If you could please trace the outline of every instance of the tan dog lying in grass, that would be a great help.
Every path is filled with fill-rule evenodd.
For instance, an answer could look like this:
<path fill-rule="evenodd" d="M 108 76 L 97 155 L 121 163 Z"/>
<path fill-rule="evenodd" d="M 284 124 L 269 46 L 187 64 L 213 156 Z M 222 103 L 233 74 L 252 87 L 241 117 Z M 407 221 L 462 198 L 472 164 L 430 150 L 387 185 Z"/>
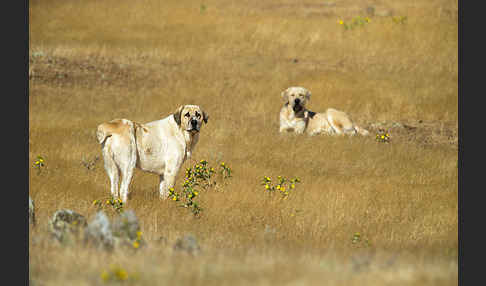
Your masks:
<path fill-rule="evenodd" d="M 322 113 L 316 113 L 306 109 L 305 104 L 310 100 L 311 94 L 308 90 L 302 87 L 290 87 L 282 92 L 281 96 L 286 101 L 280 112 L 280 132 L 294 132 L 300 134 L 305 132 L 311 136 L 323 133 L 330 134 L 344 134 L 353 135 L 357 133 L 366 136 L 369 132 L 353 123 L 349 116 L 344 112 L 331 108 Z"/>
<path fill-rule="evenodd" d="M 202 122 L 207 123 L 209 116 L 196 105 L 183 105 L 178 108 L 176 112 L 160 120 L 144 124 L 137 123 L 126 119 L 116 119 L 99 125 L 96 133 L 98 141 L 101 145 L 105 169 L 110 179 L 111 185 L 111 194 L 113 198 L 120 198 L 125 203 L 128 198 L 128 189 L 135 167 L 145 171 L 154 173 L 160 176 L 159 194 L 162 199 L 166 199 L 169 193 L 168 189 L 174 186 L 176 176 L 183 163 L 190 157 L 199 138 L 199 134 Z M 122 176 L 119 190 L 118 188 L 120 174 Z"/>

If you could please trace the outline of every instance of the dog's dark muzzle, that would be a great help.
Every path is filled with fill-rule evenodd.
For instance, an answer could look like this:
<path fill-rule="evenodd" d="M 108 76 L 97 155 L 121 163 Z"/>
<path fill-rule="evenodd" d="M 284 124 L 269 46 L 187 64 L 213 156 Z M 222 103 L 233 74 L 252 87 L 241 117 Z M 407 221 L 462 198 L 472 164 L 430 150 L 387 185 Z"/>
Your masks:
<path fill-rule="evenodd" d="M 191 131 L 199 131 L 198 126 L 198 121 L 194 119 L 193 118 L 190 122 L 191 126 Z"/>
<path fill-rule="evenodd" d="M 295 99 L 293 108 L 294 112 L 300 112 L 298 111 L 302 110 L 302 106 L 300 104 L 300 99 Z"/>

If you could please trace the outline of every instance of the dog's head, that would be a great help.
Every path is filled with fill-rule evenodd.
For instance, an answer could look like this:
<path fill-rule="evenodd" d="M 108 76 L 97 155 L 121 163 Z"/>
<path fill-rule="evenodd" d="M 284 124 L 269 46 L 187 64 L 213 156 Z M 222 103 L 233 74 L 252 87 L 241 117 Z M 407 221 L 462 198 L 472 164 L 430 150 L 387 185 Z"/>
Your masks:
<path fill-rule="evenodd" d="M 290 87 L 281 93 L 282 98 L 285 100 L 286 104 L 289 104 L 295 112 L 298 112 L 304 109 L 307 101 L 310 100 L 311 95 L 310 91 L 305 88 L 301 87 Z"/>
<path fill-rule="evenodd" d="M 195 105 L 181 105 L 173 114 L 173 116 L 175 121 L 181 129 L 191 133 L 195 133 L 199 132 L 202 124 L 202 122 L 207 123 L 209 117 L 199 106 Z"/>

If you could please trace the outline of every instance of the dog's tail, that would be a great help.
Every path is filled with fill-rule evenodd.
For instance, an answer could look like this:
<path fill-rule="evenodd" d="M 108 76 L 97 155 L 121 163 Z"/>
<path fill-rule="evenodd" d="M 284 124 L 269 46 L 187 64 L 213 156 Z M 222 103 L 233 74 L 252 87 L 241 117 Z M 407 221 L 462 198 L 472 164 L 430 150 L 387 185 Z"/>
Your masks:
<path fill-rule="evenodd" d="M 135 125 L 131 120 L 123 119 L 116 119 L 111 121 L 100 124 L 97 128 L 96 135 L 98 141 L 102 146 L 106 140 L 114 134 L 123 135 L 127 136 L 134 140 L 135 140 L 134 136 L 135 130 Z"/>
<path fill-rule="evenodd" d="M 97 139 L 99 143 L 99 144 L 103 145 L 107 138 L 113 135 L 105 128 L 104 124 L 100 124 L 97 128 L 96 135 Z"/>
<path fill-rule="evenodd" d="M 356 125 L 355 127 L 356 133 L 357 131 L 360 135 L 365 136 L 369 135 L 369 131 Z"/>

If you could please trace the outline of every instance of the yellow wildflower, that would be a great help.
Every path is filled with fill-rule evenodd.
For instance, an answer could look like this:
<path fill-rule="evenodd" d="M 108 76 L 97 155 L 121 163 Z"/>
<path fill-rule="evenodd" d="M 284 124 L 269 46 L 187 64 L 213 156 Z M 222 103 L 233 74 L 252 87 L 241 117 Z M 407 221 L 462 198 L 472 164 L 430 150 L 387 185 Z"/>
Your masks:
<path fill-rule="evenodd" d="M 136 242 L 132 242 L 134 243 L 132 244 L 134 248 L 138 249 L 140 245 L 138 241 L 134 241 Z"/>
<path fill-rule="evenodd" d="M 110 277 L 109 273 L 105 270 L 101 273 L 101 276 L 102 280 L 107 281 Z"/>
<path fill-rule="evenodd" d="M 120 280 L 125 280 L 129 277 L 128 276 L 127 272 L 123 269 L 118 269 L 115 274 L 116 274 L 116 277 Z"/>
<path fill-rule="evenodd" d="M 343 25 L 344 24 L 343 20 L 340 20 L 337 22 L 341 25 Z"/>

